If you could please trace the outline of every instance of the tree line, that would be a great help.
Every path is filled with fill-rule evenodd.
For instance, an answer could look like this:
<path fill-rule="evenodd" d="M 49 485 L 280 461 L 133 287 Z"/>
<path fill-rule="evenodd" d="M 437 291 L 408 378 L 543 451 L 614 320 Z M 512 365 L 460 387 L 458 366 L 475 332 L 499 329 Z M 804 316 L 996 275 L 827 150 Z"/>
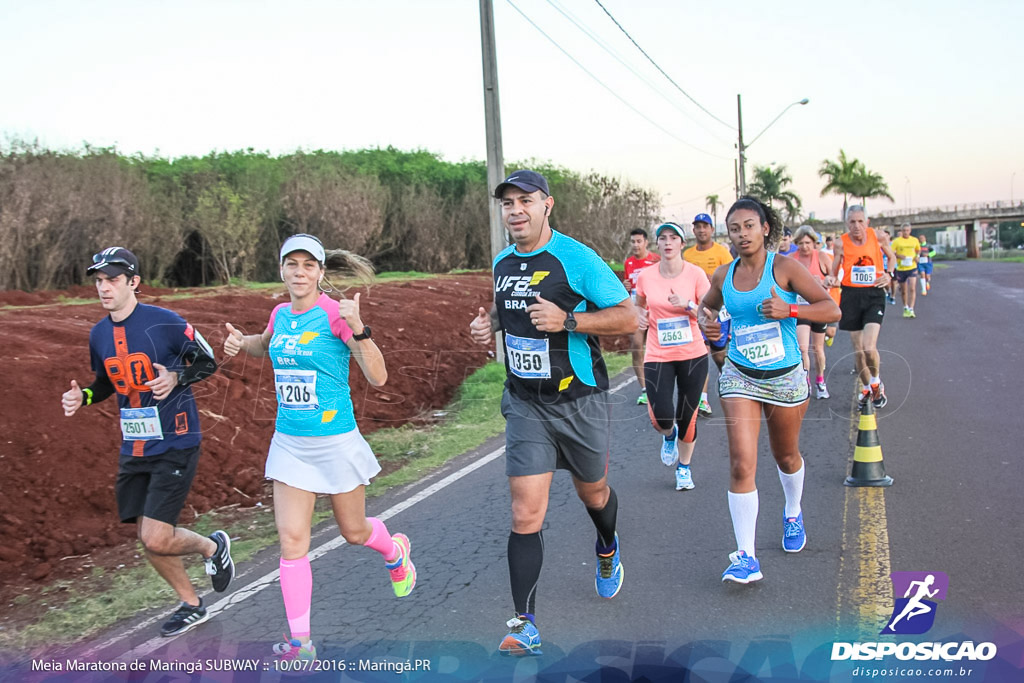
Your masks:
<path fill-rule="evenodd" d="M 845 216 L 849 198 L 859 198 L 866 208 L 868 198 L 882 198 L 894 201 L 887 184 L 881 174 L 868 170 L 863 162 L 855 158 L 848 158 L 844 150 L 840 149 L 838 158 L 834 160 L 826 159 L 821 162 L 818 174 L 825 181 L 820 196 L 831 194 L 842 195 L 844 199 L 842 216 Z M 748 193 L 773 206 L 777 204 L 786 223 L 794 226 L 802 221 L 802 199 L 787 187 L 793 182 L 785 164 L 767 166 L 754 166 L 753 177 L 747 187 Z M 708 195 L 707 202 L 709 207 L 718 199 L 717 195 Z"/>
<path fill-rule="evenodd" d="M 85 147 L 75 151 L 54 150 L 15 140 L 0 150 L 0 289 L 55 289 L 84 283 L 91 255 L 110 245 L 129 247 L 140 259 L 145 280 L 171 286 L 191 286 L 243 280 L 266 281 L 277 279 L 277 251 L 286 236 L 300 231 L 315 234 L 330 248 L 344 248 L 369 258 L 379 270 L 415 270 L 431 272 L 490 267 L 489 191 L 484 161 L 448 162 L 430 151 L 387 148 L 349 151 L 302 151 L 276 156 L 251 149 L 172 159 L 142 155 L 125 155 L 112 148 Z M 632 228 L 648 226 L 659 219 L 660 199 L 656 193 L 618 178 L 579 172 L 536 160 L 508 165 L 507 169 L 535 168 L 547 177 L 556 202 L 551 217 L 551 226 L 587 243 L 609 258 L 618 258 Z"/>

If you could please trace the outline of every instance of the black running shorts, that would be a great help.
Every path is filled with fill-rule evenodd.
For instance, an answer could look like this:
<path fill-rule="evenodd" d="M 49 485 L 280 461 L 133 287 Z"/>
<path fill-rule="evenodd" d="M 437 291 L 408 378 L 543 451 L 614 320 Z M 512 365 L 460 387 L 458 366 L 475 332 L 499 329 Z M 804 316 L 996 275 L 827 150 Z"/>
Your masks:
<path fill-rule="evenodd" d="M 171 450 L 159 455 L 144 457 L 122 456 L 115 488 L 119 517 L 123 523 L 134 523 L 140 515 L 172 525 L 176 525 L 196 471 L 200 454 L 200 446 L 187 449 Z"/>
<path fill-rule="evenodd" d="M 905 283 L 909 279 L 917 277 L 918 273 L 917 269 L 911 269 L 909 270 L 897 270 L 895 274 L 898 283 Z"/>
<path fill-rule="evenodd" d="M 846 331 L 861 331 L 869 323 L 881 324 L 884 316 L 885 306 L 885 293 L 882 288 L 874 287 L 843 287 L 840 302 L 840 307 L 842 315 L 839 324 L 839 329 Z"/>
<path fill-rule="evenodd" d="M 827 323 L 820 323 L 798 318 L 797 321 L 797 326 L 809 326 L 812 333 L 824 333 L 827 327 Z"/>
<path fill-rule="evenodd" d="M 506 476 L 524 476 L 552 472 L 557 469 L 567 469 L 575 479 L 587 483 L 597 482 L 607 474 L 610 439 L 610 406 L 607 393 L 603 392 L 587 395 L 571 401 L 549 405 L 521 399 L 505 390 L 501 404 L 501 411 L 506 420 Z"/>

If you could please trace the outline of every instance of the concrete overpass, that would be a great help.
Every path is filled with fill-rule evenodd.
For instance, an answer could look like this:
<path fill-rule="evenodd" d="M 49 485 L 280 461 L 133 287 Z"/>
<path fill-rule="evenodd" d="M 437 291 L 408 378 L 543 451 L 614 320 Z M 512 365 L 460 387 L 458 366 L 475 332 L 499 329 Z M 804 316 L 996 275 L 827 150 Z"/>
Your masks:
<path fill-rule="evenodd" d="M 977 257 L 982 225 L 1007 221 L 1024 221 L 1024 201 L 1014 202 L 999 200 L 998 201 L 915 208 L 908 210 L 891 210 L 874 214 L 868 211 L 870 225 L 874 227 L 890 227 L 897 228 L 904 222 L 909 222 L 915 228 L 942 228 L 962 226 L 966 229 L 968 257 Z M 841 221 L 826 221 L 818 226 L 821 231 L 837 233 L 845 231 L 845 224 Z"/>

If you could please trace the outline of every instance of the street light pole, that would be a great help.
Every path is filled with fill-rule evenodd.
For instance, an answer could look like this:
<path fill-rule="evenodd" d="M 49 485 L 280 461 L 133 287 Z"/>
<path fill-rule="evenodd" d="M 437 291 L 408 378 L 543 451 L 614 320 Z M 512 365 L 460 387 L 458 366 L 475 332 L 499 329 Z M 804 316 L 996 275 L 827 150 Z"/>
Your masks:
<path fill-rule="evenodd" d="M 739 196 L 746 195 L 745 166 L 745 147 L 743 139 L 741 96 L 737 94 L 738 139 L 738 150 Z"/>
<path fill-rule="evenodd" d="M 745 166 L 746 157 L 745 151 L 791 108 L 797 105 L 805 105 L 809 102 L 809 98 L 804 98 L 789 105 L 778 115 L 750 142 L 745 144 L 743 139 L 741 98 L 738 93 L 737 98 L 738 134 L 738 163 L 739 185 L 740 195 L 746 194 Z"/>

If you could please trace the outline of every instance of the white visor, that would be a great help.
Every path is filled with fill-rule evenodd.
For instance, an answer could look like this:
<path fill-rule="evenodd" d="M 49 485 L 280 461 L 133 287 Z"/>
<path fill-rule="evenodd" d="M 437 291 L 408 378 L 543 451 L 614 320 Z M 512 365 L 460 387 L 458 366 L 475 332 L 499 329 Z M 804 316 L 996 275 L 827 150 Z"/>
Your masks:
<path fill-rule="evenodd" d="M 305 251 L 309 253 L 321 264 L 325 262 L 325 251 L 323 246 L 320 241 L 310 235 L 300 234 L 289 237 L 282 246 L 280 253 L 280 262 L 283 263 L 286 256 L 291 253 L 297 251 Z"/>

